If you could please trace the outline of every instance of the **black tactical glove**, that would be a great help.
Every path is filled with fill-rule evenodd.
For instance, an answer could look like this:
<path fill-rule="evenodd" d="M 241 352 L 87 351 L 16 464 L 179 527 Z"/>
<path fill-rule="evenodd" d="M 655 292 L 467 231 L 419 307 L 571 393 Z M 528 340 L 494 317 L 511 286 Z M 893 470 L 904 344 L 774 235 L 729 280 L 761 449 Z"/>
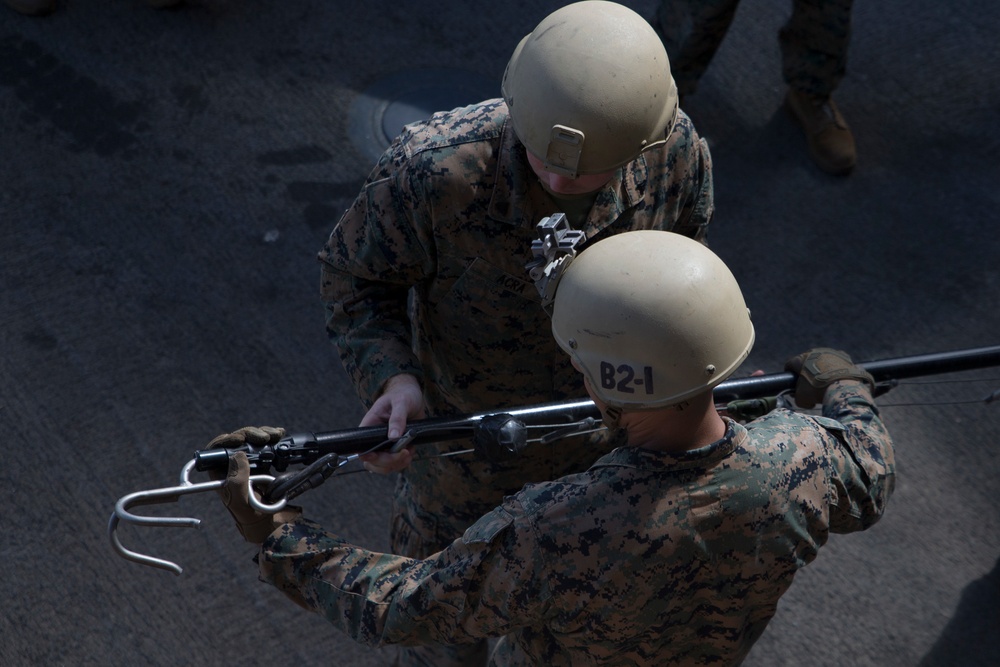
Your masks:
<path fill-rule="evenodd" d="M 230 454 L 228 469 L 224 484 L 218 492 L 224 504 L 234 519 L 241 534 L 246 541 L 260 545 L 280 525 L 293 521 L 301 516 L 301 508 L 287 505 L 280 511 L 272 515 L 257 510 L 249 504 L 249 492 L 250 465 L 245 452 L 239 451 Z M 232 433 L 223 434 L 213 439 L 208 445 L 208 449 L 219 448 L 230 448 L 245 444 L 256 446 L 263 446 L 277 443 L 285 434 L 284 428 L 264 427 L 244 427 Z M 260 501 L 260 496 L 254 491 L 256 498 Z"/>
<path fill-rule="evenodd" d="M 802 408 L 812 408 L 818 403 L 822 403 L 827 387 L 836 382 L 847 379 L 853 379 L 867 382 L 874 392 L 874 379 L 868 372 L 856 365 L 845 352 L 829 348 L 815 348 L 787 360 L 784 369 L 798 376 L 794 393 L 795 403 Z"/>

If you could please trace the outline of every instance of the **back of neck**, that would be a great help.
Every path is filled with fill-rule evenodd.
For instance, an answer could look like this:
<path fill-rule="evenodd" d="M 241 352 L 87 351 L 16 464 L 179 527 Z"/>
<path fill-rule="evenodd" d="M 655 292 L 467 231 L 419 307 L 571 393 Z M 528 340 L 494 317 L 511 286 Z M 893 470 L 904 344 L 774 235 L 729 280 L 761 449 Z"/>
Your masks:
<path fill-rule="evenodd" d="M 723 438 L 726 432 L 726 424 L 716 410 L 709 391 L 707 397 L 701 396 L 678 406 L 646 411 L 632 411 L 622 414 L 622 425 L 627 431 L 629 445 L 664 452 L 682 452 L 707 446 Z"/>

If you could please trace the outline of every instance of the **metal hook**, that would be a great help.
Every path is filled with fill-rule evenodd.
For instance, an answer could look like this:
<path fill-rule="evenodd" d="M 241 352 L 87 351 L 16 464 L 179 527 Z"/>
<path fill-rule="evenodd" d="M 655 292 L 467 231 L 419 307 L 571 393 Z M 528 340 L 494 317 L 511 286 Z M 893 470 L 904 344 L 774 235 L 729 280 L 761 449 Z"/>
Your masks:
<path fill-rule="evenodd" d="M 197 483 L 190 482 L 190 474 L 197 460 L 193 459 L 182 468 L 179 485 L 136 492 L 124 496 L 118 500 L 108 525 L 109 537 L 113 548 L 123 558 L 141 564 L 170 571 L 179 576 L 184 569 L 174 562 L 139 553 L 125 548 L 117 536 L 117 529 L 121 521 L 143 526 L 174 527 L 198 527 L 202 520 L 191 517 L 162 517 L 138 515 L 130 511 L 132 507 L 143 505 L 161 504 L 178 501 L 181 496 L 196 493 L 219 490 L 225 484 L 225 480 L 219 480 Z M 248 484 L 248 496 L 251 507 L 262 513 L 273 514 L 283 509 L 288 501 L 284 498 L 273 504 L 265 504 L 259 501 L 252 488 L 255 483 L 271 483 L 275 478 L 269 475 L 255 475 L 250 477 Z"/>

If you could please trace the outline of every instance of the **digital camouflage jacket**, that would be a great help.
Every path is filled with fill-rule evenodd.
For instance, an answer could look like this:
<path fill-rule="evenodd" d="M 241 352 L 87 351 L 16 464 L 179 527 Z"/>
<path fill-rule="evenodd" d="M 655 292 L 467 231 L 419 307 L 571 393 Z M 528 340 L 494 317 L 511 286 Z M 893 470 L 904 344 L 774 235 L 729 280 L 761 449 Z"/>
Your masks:
<path fill-rule="evenodd" d="M 481 519 L 445 550 L 423 561 L 359 549 L 307 520 L 283 525 L 267 539 L 259 556 L 260 575 L 304 607 L 318 612 L 355 639 L 368 645 L 467 642 L 486 637 L 501 637 L 491 658 L 494 665 L 735 665 L 742 661 L 767 624 L 797 570 L 811 562 L 830 534 L 866 530 L 881 517 L 894 487 L 894 449 L 866 384 L 844 380 L 828 390 L 822 417 L 780 409 L 744 426 L 729 420 L 725 437 L 709 446 L 675 455 L 626 446 L 613 450 L 584 473 L 528 486 Z"/>
<path fill-rule="evenodd" d="M 388 378 L 406 372 L 419 377 L 431 417 L 586 397 L 581 378 L 552 339 L 550 322 L 526 269 L 539 220 L 561 210 L 538 182 L 515 135 L 503 100 L 493 100 L 445 113 L 407 127 L 380 159 L 356 200 L 337 225 L 321 253 L 321 293 L 328 310 L 327 330 L 363 402 L 370 407 Z M 635 228 L 671 230 L 704 241 L 713 212 L 712 166 L 709 151 L 683 111 L 668 141 L 625 166 L 600 190 L 583 227 L 589 242 Z M 397 495 L 440 523 L 443 540 L 430 551 L 440 550 L 471 523 L 525 483 L 585 470 L 604 450 L 567 446 L 558 451 L 538 451 L 517 462 L 500 467 L 474 462 L 462 468 L 436 458 L 417 462 L 405 472 Z M 427 522 L 411 516 L 410 524 Z"/>

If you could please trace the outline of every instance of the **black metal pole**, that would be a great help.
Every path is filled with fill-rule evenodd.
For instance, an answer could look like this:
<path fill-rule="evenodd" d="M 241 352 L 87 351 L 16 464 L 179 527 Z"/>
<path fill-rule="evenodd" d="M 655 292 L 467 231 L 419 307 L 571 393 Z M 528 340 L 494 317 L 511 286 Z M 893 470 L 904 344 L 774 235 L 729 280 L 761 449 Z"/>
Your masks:
<path fill-rule="evenodd" d="M 876 382 L 899 380 L 952 372 L 959 372 L 1000 365 L 1000 345 L 865 362 L 859 364 L 872 375 Z M 784 372 L 775 374 L 727 380 L 719 385 L 714 392 L 717 402 L 722 403 L 734 400 L 768 397 L 794 388 L 795 378 L 791 373 Z"/>
<path fill-rule="evenodd" d="M 484 417 L 496 414 L 510 414 L 527 425 L 570 424 L 590 417 L 600 418 L 599 411 L 590 399 L 556 402 L 505 410 L 501 409 L 450 418 L 434 418 L 411 422 L 412 444 L 446 441 L 471 437 L 478 422 Z M 879 382 L 1000 366 L 1000 345 L 946 352 L 926 354 L 859 363 Z M 387 440 L 387 428 L 383 426 L 353 428 L 327 432 L 294 434 L 281 441 L 265 454 L 277 461 L 288 463 L 309 463 L 330 452 L 343 456 L 365 452 Z M 717 404 L 735 400 L 769 397 L 794 388 L 795 376 L 787 372 L 774 374 L 726 380 L 714 389 Z M 223 469 L 228 465 L 228 452 L 224 449 L 195 451 L 196 467 L 199 471 Z"/>

